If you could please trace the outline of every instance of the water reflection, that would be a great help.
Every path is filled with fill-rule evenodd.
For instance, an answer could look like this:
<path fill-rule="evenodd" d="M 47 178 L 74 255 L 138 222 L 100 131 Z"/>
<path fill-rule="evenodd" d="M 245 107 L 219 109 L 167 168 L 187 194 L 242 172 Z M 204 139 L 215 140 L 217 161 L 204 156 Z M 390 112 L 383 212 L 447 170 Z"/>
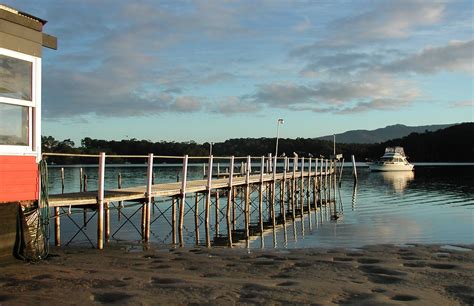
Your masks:
<path fill-rule="evenodd" d="M 403 193 L 407 186 L 410 181 L 414 180 L 415 176 L 414 172 L 412 171 L 396 171 L 392 172 L 381 172 L 383 179 L 387 184 L 391 184 L 396 193 Z"/>

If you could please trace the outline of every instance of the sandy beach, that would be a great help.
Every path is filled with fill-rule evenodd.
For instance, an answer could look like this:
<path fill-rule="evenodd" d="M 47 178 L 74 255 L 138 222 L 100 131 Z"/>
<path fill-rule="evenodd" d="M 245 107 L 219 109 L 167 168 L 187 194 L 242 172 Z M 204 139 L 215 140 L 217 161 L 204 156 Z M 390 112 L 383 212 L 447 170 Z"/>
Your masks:
<path fill-rule="evenodd" d="M 128 304 L 132 305 L 173 304 L 298 304 L 329 305 L 337 304 L 390 305 L 410 304 L 417 305 L 472 305 L 474 301 L 474 254 L 472 245 L 456 250 L 437 245 L 408 245 L 404 246 L 386 245 L 369 246 L 356 249 L 294 249 L 258 250 L 215 248 L 165 248 L 151 247 L 146 250 L 139 246 L 112 245 L 102 251 L 78 247 L 53 248 L 49 259 L 37 263 L 11 262 L 1 266 L 0 287 L 0 305 L 36 304 L 47 305 L 72 304 Z"/>

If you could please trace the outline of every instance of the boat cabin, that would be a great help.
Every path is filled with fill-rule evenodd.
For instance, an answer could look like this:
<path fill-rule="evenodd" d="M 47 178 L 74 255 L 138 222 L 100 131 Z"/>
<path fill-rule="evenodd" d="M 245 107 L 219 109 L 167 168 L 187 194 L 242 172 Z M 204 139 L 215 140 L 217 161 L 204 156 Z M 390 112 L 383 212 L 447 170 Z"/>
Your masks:
<path fill-rule="evenodd" d="M 11 224 L 15 225 L 18 205 L 27 205 L 37 202 L 39 198 L 39 186 L 38 163 L 41 158 L 41 67 L 42 48 L 47 47 L 53 49 L 57 48 L 57 39 L 43 32 L 46 21 L 39 18 L 4 5 L 0 4 L 0 254 L 10 247 L 10 239 L 15 236 L 15 231 L 11 233 Z"/>

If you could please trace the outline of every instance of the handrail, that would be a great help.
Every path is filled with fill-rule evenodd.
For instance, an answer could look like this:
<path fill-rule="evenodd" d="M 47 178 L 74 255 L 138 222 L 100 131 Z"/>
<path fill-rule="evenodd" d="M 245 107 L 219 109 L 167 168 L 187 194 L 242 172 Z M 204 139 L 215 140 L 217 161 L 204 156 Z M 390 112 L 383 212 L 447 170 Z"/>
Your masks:
<path fill-rule="evenodd" d="M 44 152 L 41 156 L 50 156 L 73 157 L 96 157 L 96 158 L 100 157 L 100 153 L 98 154 L 88 154 L 66 153 L 60 153 Z M 106 158 L 148 158 L 150 155 L 128 155 L 106 154 Z M 222 159 L 226 159 L 230 160 L 231 157 L 234 157 L 235 160 L 247 160 L 248 156 L 213 156 L 213 160 Z M 181 156 L 154 155 L 152 159 L 183 159 L 185 155 Z M 264 160 L 268 160 L 273 161 L 275 157 L 266 156 L 251 156 L 250 158 L 253 160 L 258 160 L 263 157 Z M 203 159 L 208 160 L 210 156 L 188 156 L 189 159 Z M 278 160 L 283 160 L 285 159 L 284 155 L 276 158 Z"/>

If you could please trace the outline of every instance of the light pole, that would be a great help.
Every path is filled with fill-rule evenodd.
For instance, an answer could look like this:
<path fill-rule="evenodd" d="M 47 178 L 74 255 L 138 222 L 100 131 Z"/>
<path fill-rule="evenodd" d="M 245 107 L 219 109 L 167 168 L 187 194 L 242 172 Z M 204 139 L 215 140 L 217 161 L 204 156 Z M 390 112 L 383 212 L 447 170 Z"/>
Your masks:
<path fill-rule="evenodd" d="M 277 128 L 276 145 L 274 161 L 274 172 L 276 172 L 276 168 L 278 152 L 278 148 L 279 132 L 279 126 L 284 123 L 284 119 L 280 118 L 277 121 Z"/>

